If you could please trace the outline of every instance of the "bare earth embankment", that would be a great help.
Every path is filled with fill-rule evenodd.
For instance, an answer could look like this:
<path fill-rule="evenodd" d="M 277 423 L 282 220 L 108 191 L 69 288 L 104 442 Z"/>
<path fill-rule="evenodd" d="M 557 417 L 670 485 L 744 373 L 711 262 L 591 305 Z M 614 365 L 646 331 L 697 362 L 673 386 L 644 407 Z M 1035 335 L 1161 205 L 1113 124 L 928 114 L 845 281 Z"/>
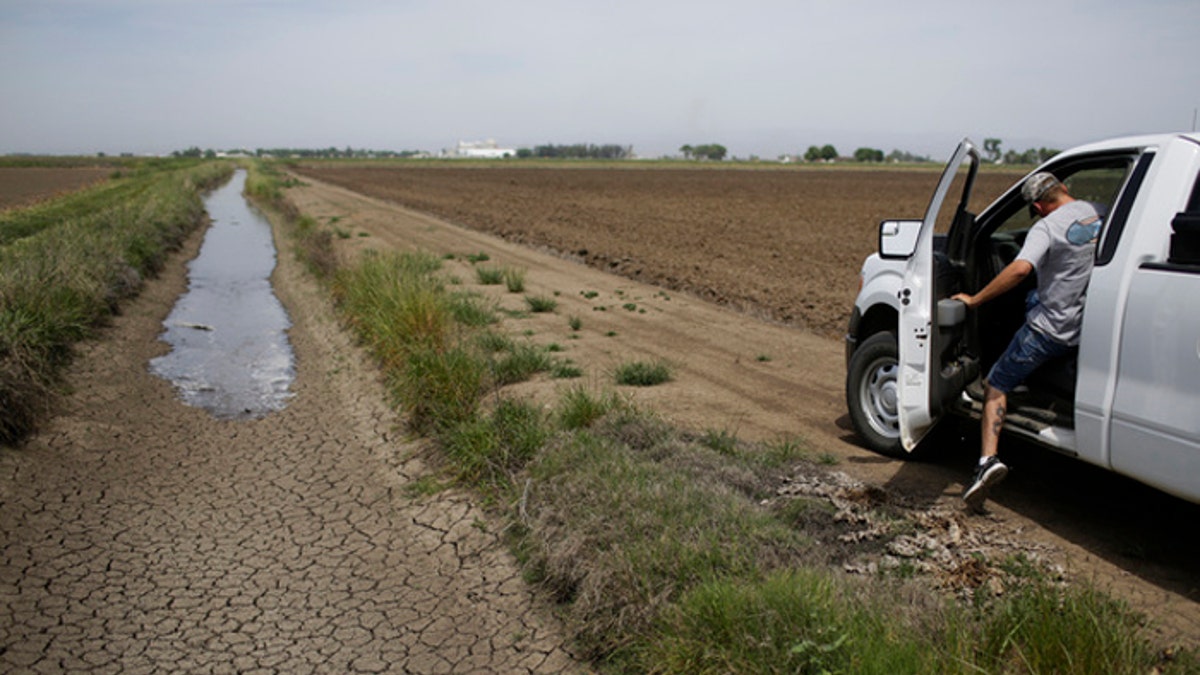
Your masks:
<path fill-rule="evenodd" d="M 839 335 L 856 288 L 858 264 L 874 248 L 876 223 L 884 217 L 920 216 L 937 173 L 489 169 L 343 169 L 302 173 L 347 184 L 353 191 L 314 181 L 288 192 L 301 209 L 347 234 L 339 246 L 419 249 L 461 257 L 448 265 L 468 286 L 474 284 L 473 272 L 461 256 L 485 251 L 493 263 L 527 269 L 527 295 L 554 295 L 560 304 L 554 315 L 529 315 L 523 331 L 538 343 L 558 343 L 599 387 L 608 384 L 613 366 L 634 359 L 666 359 L 676 367 L 674 382 L 635 392 L 637 398 L 687 429 L 729 431 L 748 439 L 803 438 L 816 452 L 837 457 L 841 471 L 884 489 L 891 499 L 922 512 L 944 545 L 1033 554 L 1061 565 L 1069 579 L 1087 579 L 1146 613 L 1171 637 L 1200 644 L 1200 569 L 1194 564 L 1200 543 L 1181 535 L 1180 524 L 1196 522 L 1200 508 L 1041 449 L 1010 445 L 1005 448 L 1014 468 L 985 517 L 967 517 L 958 498 L 974 462 L 976 430 L 936 461 L 912 464 L 885 459 L 860 447 L 849 428 L 843 396 L 844 356 Z M 526 309 L 521 297 L 494 286 L 477 286 L 512 310 Z M 1012 176 L 984 175 L 981 188 L 992 196 L 1004 188 Z M 549 396 L 556 384 L 537 382 L 520 386 L 530 396 Z M 573 337 L 568 316 L 580 317 L 583 328 Z M 439 218 L 407 211 L 400 203 L 437 214 Z"/>

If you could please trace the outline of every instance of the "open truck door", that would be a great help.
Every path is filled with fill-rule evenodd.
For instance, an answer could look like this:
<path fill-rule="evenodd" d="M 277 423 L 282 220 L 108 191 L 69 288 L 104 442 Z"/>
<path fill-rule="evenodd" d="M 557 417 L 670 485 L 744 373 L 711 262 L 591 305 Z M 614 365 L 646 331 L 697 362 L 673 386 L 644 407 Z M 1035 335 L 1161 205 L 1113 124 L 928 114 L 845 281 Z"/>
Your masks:
<path fill-rule="evenodd" d="M 934 262 L 934 232 L 940 221 L 952 227 L 969 227 L 972 216 L 967 209 L 971 191 L 979 165 L 980 152 L 971 141 L 964 139 L 959 145 L 945 168 L 923 221 L 887 221 L 880 225 L 880 256 L 886 258 L 908 260 L 899 296 L 898 373 L 898 412 L 901 443 L 905 450 L 912 451 L 940 417 L 944 409 L 961 391 L 961 377 L 945 378 L 942 373 L 942 356 L 946 348 L 939 325 L 962 323 L 966 308 L 961 302 L 944 300 L 940 319 L 938 313 L 938 302 L 947 292 L 937 289 Z M 956 182 L 962 184 L 956 201 L 947 202 Z"/>

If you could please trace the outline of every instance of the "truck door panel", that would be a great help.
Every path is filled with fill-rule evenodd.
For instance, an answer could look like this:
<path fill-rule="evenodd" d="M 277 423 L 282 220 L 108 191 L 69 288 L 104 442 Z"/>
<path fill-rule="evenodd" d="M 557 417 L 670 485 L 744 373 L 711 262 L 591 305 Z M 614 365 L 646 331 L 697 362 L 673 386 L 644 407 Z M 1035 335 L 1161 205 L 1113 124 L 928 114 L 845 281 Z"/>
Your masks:
<path fill-rule="evenodd" d="M 975 221 L 967 209 L 979 162 L 979 152 L 971 142 L 963 139 L 944 170 L 916 237 L 914 249 L 906 264 L 903 287 L 900 292 L 899 329 L 897 337 L 899 367 L 898 384 L 898 415 L 901 443 L 906 450 L 912 451 L 962 389 L 965 372 L 955 364 L 945 364 L 947 354 L 952 352 L 964 324 L 960 321 L 944 326 L 939 322 L 937 304 L 951 289 L 938 286 L 958 287 L 957 272 L 944 265 L 951 279 L 939 279 L 935 273 L 934 233 L 939 223 L 957 223 L 966 228 Z"/>
<path fill-rule="evenodd" d="M 1191 268 L 1146 264 L 1137 270 L 1131 284 L 1122 330 L 1111 425 L 1112 468 L 1168 492 L 1182 496 L 1200 494 L 1200 454 L 1200 267 Z"/>

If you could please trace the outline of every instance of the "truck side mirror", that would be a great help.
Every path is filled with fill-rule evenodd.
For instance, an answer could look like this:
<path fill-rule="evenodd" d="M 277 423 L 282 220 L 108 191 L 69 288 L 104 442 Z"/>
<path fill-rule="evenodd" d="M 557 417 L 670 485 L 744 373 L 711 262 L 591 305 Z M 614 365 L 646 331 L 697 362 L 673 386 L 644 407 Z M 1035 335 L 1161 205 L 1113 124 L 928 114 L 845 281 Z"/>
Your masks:
<path fill-rule="evenodd" d="M 881 258 L 888 259 L 907 259 L 913 255 L 923 222 L 919 220 L 904 220 L 902 221 L 885 221 L 880 224 L 879 237 L 879 253 Z"/>

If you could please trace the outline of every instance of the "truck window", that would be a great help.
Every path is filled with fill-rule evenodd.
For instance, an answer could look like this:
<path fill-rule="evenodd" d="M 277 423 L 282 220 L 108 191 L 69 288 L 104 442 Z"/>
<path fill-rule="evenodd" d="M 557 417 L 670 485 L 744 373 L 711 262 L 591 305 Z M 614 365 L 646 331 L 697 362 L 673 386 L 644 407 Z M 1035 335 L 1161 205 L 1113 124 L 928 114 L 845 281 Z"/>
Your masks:
<path fill-rule="evenodd" d="M 1104 160 L 1099 166 L 1077 165 L 1073 167 L 1064 167 L 1061 171 L 1062 175 L 1055 174 L 1065 183 L 1069 194 L 1075 198 L 1098 203 L 1110 210 L 1123 184 L 1131 163 L 1131 158 L 1123 157 L 1114 162 L 1111 158 Z M 993 233 L 993 239 L 1021 243 L 1025 234 L 1038 218 L 1027 208 L 1019 208 L 1000 223 Z"/>
<path fill-rule="evenodd" d="M 1120 201 L 1111 207 L 1099 244 L 1095 262 L 1096 266 L 1104 266 L 1112 260 L 1118 243 L 1132 207 L 1144 179 L 1155 156 L 1155 152 L 1144 152 L 1137 160 L 1128 177 L 1125 184 L 1125 193 L 1120 197 Z"/>
<path fill-rule="evenodd" d="M 947 196 L 936 216 L 934 233 L 943 234 L 949 231 L 958 212 L 961 200 L 961 196 L 969 191 L 968 197 L 969 201 L 968 210 L 977 200 L 976 191 L 974 186 L 975 174 L 979 168 L 969 161 L 959 167 L 948 191 Z"/>

